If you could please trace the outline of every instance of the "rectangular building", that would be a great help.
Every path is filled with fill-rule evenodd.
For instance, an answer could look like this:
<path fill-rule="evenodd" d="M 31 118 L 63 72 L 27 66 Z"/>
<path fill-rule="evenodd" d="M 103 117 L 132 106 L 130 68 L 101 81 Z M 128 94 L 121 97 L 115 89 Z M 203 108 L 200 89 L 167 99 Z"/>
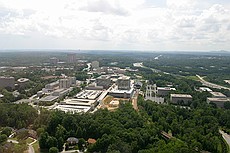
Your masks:
<path fill-rule="evenodd" d="M 119 90 L 130 90 L 131 88 L 130 77 L 126 76 L 122 76 L 120 77 L 119 77 L 117 81 L 118 89 Z"/>
<path fill-rule="evenodd" d="M 68 79 L 60 79 L 59 82 L 59 88 L 69 88 L 71 84 L 70 85 L 70 80 Z"/>
<path fill-rule="evenodd" d="M 207 103 L 212 103 L 216 104 L 216 106 L 220 108 L 224 108 L 224 103 L 226 102 L 230 102 L 230 98 L 213 98 L 209 97 L 208 99 L 207 97 Z"/>
<path fill-rule="evenodd" d="M 213 98 L 225 98 L 228 97 L 220 92 L 210 92 L 210 94 L 211 94 Z"/>
<path fill-rule="evenodd" d="M 0 79 L 0 87 L 3 88 L 9 87 L 13 89 L 15 88 L 15 78 L 13 77 L 7 77 L 1 76 Z"/>
<path fill-rule="evenodd" d="M 192 101 L 192 96 L 187 94 L 171 94 L 170 97 L 170 102 L 176 104 L 189 104 L 187 103 Z"/>
<path fill-rule="evenodd" d="M 99 76 L 101 77 L 96 78 L 96 85 L 99 86 L 103 86 L 104 89 L 106 89 L 111 85 L 111 81 L 110 76 L 104 75 Z"/>
<path fill-rule="evenodd" d="M 157 95 L 160 96 L 164 96 L 168 95 L 170 91 L 175 91 L 176 89 L 175 88 L 165 87 L 157 87 Z"/>

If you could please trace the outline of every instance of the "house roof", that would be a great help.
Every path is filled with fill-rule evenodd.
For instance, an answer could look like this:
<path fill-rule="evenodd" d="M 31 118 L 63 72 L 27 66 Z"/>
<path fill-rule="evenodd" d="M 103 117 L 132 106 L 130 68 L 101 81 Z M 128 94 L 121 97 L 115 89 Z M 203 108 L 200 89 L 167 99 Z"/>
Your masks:
<path fill-rule="evenodd" d="M 97 140 L 90 138 L 86 141 L 90 144 L 93 144 L 97 142 L 95 141 Z"/>

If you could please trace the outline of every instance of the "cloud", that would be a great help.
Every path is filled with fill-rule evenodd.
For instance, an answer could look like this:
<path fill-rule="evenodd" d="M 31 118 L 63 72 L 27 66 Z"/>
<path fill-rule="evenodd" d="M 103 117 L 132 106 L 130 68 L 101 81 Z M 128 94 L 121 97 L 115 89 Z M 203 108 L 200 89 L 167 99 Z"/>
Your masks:
<path fill-rule="evenodd" d="M 112 3 L 108 1 L 104 0 L 89 1 L 89 0 L 87 1 L 87 5 L 79 9 L 84 10 L 90 12 L 101 12 L 107 14 L 112 14 L 116 15 L 127 16 L 129 14 L 127 10 L 125 8 L 121 7 L 121 6 L 118 1 L 116 1 Z"/>
<path fill-rule="evenodd" d="M 68 45 L 73 46 L 77 44 L 84 48 L 89 49 L 89 47 L 97 46 L 96 43 L 107 47 L 111 46 L 115 48 L 103 48 L 106 49 L 120 49 L 124 48 L 137 49 L 131 47 L 136 47 L 142 49 L 171 50 L 202 49 L 207 45 L 207 49 L 219 47 L 225 47 L 221 49 L 226 49 L 230 47 L 226 42 L 230 40 L 230 9 L 227 5 L 211 3 L 207 0 L 201 2 L 197 0 L 169 0 L 165 1 L 165 5 L 159 5 L 159 7 L 150 7 L 148 2 L 144 0 L 90 0 L 86 1 L 76 0 L 48 0 L 34 0 L 33 2 L 29 0 L 19 0 L 21 1 L 10 0 L 6 1 L 0 0 L 0 35 L 11 35 L 18 39 L 28 37 L 35 38 L 39 34 L 38 38 L 46 40 L 50 37 L 51 40 L 55 39 L 60 40 L 66 43 L 74 43 Z M 94 45 L 88 45 L 89 41 Z M 69 44 L 63 44 L 65 47 Z M 152 6 L 155 4 L 151 2 Z"/>

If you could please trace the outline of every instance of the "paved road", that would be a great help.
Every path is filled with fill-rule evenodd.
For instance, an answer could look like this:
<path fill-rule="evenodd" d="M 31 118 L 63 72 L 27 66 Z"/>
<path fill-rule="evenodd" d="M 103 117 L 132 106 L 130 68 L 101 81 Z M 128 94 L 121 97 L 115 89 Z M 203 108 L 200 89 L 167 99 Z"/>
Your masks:
<path fill-rule="evenodd" d="M 203 77 L 202 77 L 198 75 L 196 75 L 199 79 L 200 82 L 204 85 L 212 88 L 221 89 L 225 89 L 230 90 L 230 88 L 229 88 L 219 85 L 212 83 L 209 82 L 204 80 Z"/>
<path fill-rule="evenodd" d="M 28 149 L 28 153 L 35 153 L 34 149 L 32 145 L 38 141 L 36 139 L 32 139 L 35 140 L 33 142 L 29 144 Z"/>
<path fill-rule="evenodd" d="M 221 130 L 219 130 L 220 133 L 229 146 L 230 148 L 230 135 L 229 135 L 223 131 Z"/>

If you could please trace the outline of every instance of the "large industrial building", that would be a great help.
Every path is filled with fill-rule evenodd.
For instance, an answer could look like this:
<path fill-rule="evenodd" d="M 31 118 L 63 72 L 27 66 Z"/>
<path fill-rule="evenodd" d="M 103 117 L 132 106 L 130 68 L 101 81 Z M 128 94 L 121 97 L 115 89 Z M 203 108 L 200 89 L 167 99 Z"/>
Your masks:
<path fill-rule="evenodd" d="M 220 92 L 210 92 L 210 94 L 211 94 L 213 98 L 225 98 L 228 97 Z"/>
<path fill-rule="evenodd" d="M 192 101 L 192 96 L 187 94 L 172 94 L 171 93 L 170 98 L 171 103 L 178 104 L 189 104 L 187 103 Z"/>
<path fill-rule="evenodd" d="M 111 85 L 111 81 L 110 76 L 104 75 L 101 76 L 97 78 L 96 79 L 96 85 L 99 86 L 103 86 L 104 89 L 106 89 Z"/>
<path fill-rule="evenodd" d="M 130 78 L 131 77 L 126 76 L 123 76 L 119 77 L 117 81 L 118 89 L 119 90 L 130 90 L 131 89 Z"/>
<path fill-rule="evenodd" d="M 0 76 L 0 87 L 3 88 L 9 87 L 13 89 L 15 88 L 15 78 L 13 77 L 8 77 Z"/>
<path fill-rule="evenodd" d="M 168 95 L 171 91 L 175 91 L 176 89 L 175 88 L 165 87 L 157 87 L 157 91 L 156 92 L 158 93 L 155 93 L 159 96 L 164 96 Z"/>
<path fill-rule="evenodd" d="M 71 84 L 70 85 L 70 80 L 68 79 L 60 79 L 59 82 L 59 88 L 69 88 Z"/>
<path fill-rule="evenodd" d="M 208 99 L 207 97 L 207 103 L 212 103 L 216 104 L 216 106 L 220 108 L 224 108 L 224 103 L 229 102 L 230 102 L 230 98 L 213 98 L 209 97 Z"/>

